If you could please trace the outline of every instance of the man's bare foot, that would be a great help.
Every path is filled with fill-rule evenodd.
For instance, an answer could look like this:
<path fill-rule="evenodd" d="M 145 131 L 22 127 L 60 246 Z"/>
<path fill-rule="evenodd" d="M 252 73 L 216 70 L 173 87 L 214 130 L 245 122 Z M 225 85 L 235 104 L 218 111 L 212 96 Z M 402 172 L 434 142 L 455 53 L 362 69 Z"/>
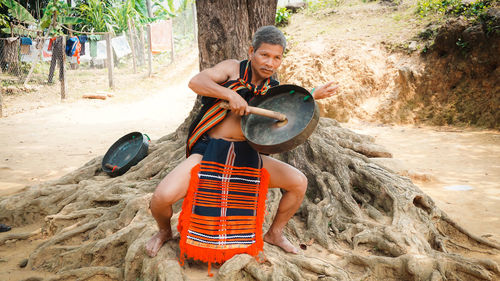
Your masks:
<path fill-rule="evenodd" d="M 172 239 L 172 232 L 170 231 L 160 230 L 158 233 L 151 237 L 151 239 L 147 242 L 146 246 L 146 250 L 147 254 L 151 257 L 155 257 L 160 249 L 166 241 Z"/>
<path fill-rule="evenodd" d="M 269 231 L 264 235 L 263 240 L 266 242 L 270 244 L 278 246 L 284 250 L 286 252 L 296 254 L 299 252 L 298 249 L 293 246 L 286 237 L 284 237 L 282 233 L 277 233 Z"/>

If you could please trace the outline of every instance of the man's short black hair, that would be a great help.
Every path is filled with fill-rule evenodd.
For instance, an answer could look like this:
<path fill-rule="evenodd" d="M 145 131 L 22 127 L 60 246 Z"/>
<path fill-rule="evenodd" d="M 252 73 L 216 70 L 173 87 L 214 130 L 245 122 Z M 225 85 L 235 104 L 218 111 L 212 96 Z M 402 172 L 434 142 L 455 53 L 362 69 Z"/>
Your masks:
<path fill-rule="evenodd" d="M 282 31 L 275 27 L 276 26 L 263 26 L 258 29 L 254 34 L 252 41 L 252 45 L 255 51 L 264 43 L 277 45 L 281 45 L 284 51 L 286 47 L 286 39 Z"/>

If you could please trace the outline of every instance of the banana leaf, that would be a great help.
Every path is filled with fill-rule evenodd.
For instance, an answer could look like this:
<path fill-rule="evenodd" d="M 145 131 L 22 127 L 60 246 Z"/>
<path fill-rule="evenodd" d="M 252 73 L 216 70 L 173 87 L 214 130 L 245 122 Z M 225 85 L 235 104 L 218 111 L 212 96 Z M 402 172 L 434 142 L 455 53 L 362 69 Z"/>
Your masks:
<path fill-rule="evenodd" d="M 13 17 L 19 21 L 27 23 L 36 23 L 36 21 L 34 17 L 30 14 L 28 10 L 27 10 L 15 0 L 0 0 L 0 4 L 1 4 L 7 7 L 9 12 Z"/>

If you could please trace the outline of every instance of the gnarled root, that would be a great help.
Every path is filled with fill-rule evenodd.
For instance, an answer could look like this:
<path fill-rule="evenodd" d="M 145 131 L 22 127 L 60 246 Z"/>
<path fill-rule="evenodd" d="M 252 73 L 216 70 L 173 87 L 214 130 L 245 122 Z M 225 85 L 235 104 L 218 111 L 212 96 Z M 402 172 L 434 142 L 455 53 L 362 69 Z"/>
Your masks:
<path fill-rule="evenodd" d="M 374 154 L 358 147 L 370 147 L 370 139 L 341 128 L 335 121 L 322 119 L 318 128 L 305 144 L 276 157 L 300 169 L 308 178 L 309 186 L 304 200 L 298 212 L 286 226 L 283 234 L 296 246 L 302 244 L 303 251 L 296 255 L 286 253 L 276 246 L 265 244 L 264 251 L 265 259 L 258 260 L 247 255 L 235 256 L 220 268 L 217 280 L 431 280 L 496 280 L 500 279 L 498 263 L 490 259 L 499 254 L 497 243 L 475 236 L 455 223 L 436 207 L 433 201 L 408 179 L 391 173 L 369 159 Z M 160 180 L 184 158 L 184 137 L 180 130 L 153 143 L 146 158 L 121 177 L 110 178 L 101 171 L 99 156 L 77 170 L 56 181 L 32 187 L 23 192 L 0 201 L 0 220 L 13 225 L 23 225 L 46 219 L 40 233 L 48 239 L 30 254 L 28 268 L 58 273 L 56 280 L 84 280 L 96 275 L 108 280 L 190 280 L 190 263 L 180 267 L 178 240 L 168 240 L 153 259 L 146 255 L 144 245 L 157 230 L 156 224 L 149 211 L 151 193 Z M 280 189 L 270 189 L 267 196 L 264 232 L 268 229 L 276 212 L 281 196 Z M 179 211 L 177 205 L 171 222 L 175 232 Z M 37 235 L 32 233 L 9 238 L 23 239 Z M 10 236 L 5 236 L 0 242 L 4 243 Z"/>

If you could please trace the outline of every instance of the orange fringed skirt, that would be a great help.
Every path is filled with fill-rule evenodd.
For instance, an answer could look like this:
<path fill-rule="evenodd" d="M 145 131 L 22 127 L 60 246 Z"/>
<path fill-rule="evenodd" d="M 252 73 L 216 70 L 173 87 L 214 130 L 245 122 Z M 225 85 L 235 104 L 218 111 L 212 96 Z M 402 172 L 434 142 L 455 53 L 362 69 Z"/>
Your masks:
<path fill-rule="evenodd" d="M 181 265 L 185 257 L 200 260 L 209 264 L 214 262 L 221 263 L 238 254 L 245 253 L 256 257 L 263 248 L 262 225 L 264 220 L 265 204 L 269 179 L 269 174 L 262 166 L 261 156 L 245 142 L 231 142 L 219 139 L 210 139 L 201 163 L 193 168 L 191 172 L 191 179 L 188 191 L 184 200 L 179 220 L 178 228 L 180 235 Z"/>

